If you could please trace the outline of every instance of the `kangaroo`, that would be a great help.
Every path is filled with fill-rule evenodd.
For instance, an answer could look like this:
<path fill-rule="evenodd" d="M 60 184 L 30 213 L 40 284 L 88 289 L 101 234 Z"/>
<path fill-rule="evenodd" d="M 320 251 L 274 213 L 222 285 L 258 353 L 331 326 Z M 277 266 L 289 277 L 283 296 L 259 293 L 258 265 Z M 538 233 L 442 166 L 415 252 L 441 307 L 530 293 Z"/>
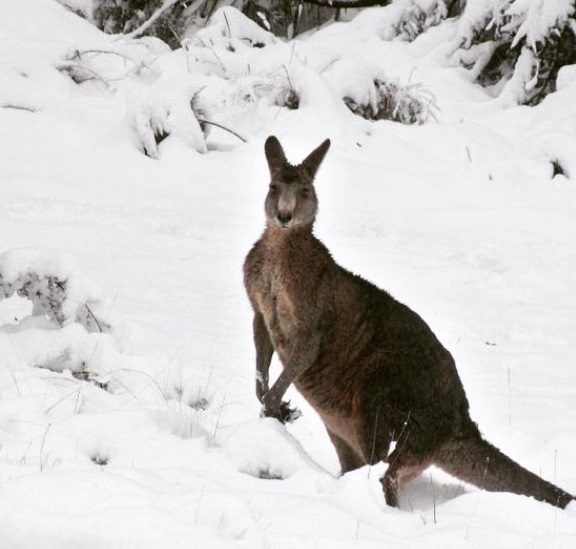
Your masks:
<path fill-rule="evenodd" d="M 504 491 L 529 496 L 564 509 L 575 497 L 523 468 L 484 439 L 469 414 L 469 404 L 452 356 L 442 345 L 430 328 L 416 313 L 373 284 L 339 266 L 333 259 L 329 251 L 312 233 L 318 206 L 314 178 L 330 146 L 330 140 L 323 141 L 300 165 L 290 165 L 279 141 L 271 135 L 264 144 L 271 180 L 265 202 L 266 226 L 263 234 L 247 255 L 244 266 L 244 283 L 254 313 L 253 330 L 256 353 L 256 394 L 263 407 L 263 415 L 289 422 L 297 413 L 281 398 L 292 383 L 320 416 L 338 455 L 342 474 L 365 465 L 384 461 L 389 464 L 381 481 L 387 505 L 398 506 L 399 489 L 433 464 L 460 479 L 490 491 Z M 269 365 L 275 351 L 284 370 L 269 389 Z"/>

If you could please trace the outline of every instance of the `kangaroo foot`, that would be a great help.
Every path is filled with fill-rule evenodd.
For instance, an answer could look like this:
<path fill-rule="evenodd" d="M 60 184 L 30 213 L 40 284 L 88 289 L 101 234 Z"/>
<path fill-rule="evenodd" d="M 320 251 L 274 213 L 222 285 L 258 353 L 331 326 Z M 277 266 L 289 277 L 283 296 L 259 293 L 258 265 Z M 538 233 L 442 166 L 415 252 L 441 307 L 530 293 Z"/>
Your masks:
<path fill-rule="evenodd" d="M 429 464 L 429 462 L 421 460 L 409 454 L 402 454 L 395 451 L 390 455 L 389 462 L 390 464 L 385 474 L 380 480 L 383 487 L 384 494 L 387 505 L 394 507 L 399 507 L 399 502 L 398 496 L 400 488 L 404 486 L 419 475 Z"/>

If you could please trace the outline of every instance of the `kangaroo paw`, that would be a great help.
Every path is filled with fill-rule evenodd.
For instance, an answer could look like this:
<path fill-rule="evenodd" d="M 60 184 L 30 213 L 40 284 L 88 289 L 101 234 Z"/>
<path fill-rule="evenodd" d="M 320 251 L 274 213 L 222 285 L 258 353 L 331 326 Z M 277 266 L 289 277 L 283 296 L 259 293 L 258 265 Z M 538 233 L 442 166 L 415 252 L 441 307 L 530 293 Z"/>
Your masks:
<path fill-rule="evenodd" d="M 300 417 L 303 413 L 296 407 L 290 408 L 290 402 L 282 401 L 277 408 L 271 409 L 263 407 L 260 414 L 261 417 L 272 417 L 277 419 L 283 424 L 287 423 L 291 423 Z"/>

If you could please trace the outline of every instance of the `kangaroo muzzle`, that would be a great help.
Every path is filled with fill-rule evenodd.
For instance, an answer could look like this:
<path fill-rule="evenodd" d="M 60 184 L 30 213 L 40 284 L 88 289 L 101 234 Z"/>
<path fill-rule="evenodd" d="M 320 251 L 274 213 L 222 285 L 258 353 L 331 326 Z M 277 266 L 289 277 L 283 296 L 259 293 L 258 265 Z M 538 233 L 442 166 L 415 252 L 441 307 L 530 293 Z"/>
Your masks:
<path fill-rule="evenodd" d="M 287 211 L 279 211 L 276 217 L 276 221 L 279 226 L 283 228 L 287 228 L 291 225 L 293 220 L 293 216 L 291 212 Z"/>

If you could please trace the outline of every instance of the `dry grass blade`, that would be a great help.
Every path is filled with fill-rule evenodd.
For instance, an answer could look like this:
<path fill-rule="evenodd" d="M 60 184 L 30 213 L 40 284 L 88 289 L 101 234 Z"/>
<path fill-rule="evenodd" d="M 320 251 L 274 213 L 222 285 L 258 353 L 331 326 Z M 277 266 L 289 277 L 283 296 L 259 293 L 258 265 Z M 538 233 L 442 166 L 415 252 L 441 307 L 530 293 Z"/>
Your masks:
<path fill-rule="evenodd" d="M 146 385 L 136 393 L 131 390 L 122 382 L 115 378 L 115 382 L 119 384 L 130 394 L 135 398 L 135 400 L 139 401 L 139 396 L 149 387 L 153 385 L 158 391 L 162 397 L 167 408 L 169 408 L 168 401 L 162 389 L 156 380 L 151 376 L 145 372 L 139 370 L 127 368 L 121 368 L 123 369 L 118 369 L 111 373 L 111 376 L 113 373 L 122 372 L 136 373 L 145 377 L 150 380 L 150 383 Z"/>
<path fill-rule="evenodd" d="M 85 308 L 96 324 L 98 328 L 100 333 L 103 333 L 103 330 L 101 325 L 97 318 L 93 312 L 87 304 L 85 304 Z"/>

